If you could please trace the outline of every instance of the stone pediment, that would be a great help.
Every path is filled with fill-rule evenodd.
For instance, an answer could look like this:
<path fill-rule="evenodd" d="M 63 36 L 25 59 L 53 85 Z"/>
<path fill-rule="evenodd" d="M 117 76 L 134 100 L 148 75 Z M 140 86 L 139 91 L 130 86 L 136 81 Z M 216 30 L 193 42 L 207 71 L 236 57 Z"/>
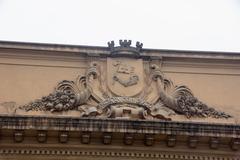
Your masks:
<path fill-rule="evenodd" d="M 90 62 L 85 74 L 78 76 L 75 81 L 64 80 L 58 84 L 53 92 L 48 95 L 22 106 L 17 107 L 16 113 L 21 114 L 36 112 L 47 113 L 56 115 L 65 112 L 73 111 L 78 113 L 79 117 L 117 118 L 138 119 L 156 119 L 171 120 L 173 115 L 183 115 L 187 118 L 195 117 L 204 118 L 208 117 L 217 118 L 230 118 L 231 116 L 223 112 L 217 110 L 198 100 L 187 86 L 183 85 L 179 86 L 174 84 L 171 80 L 164 75 L 158 62 L 141 58 L 142 43 L 137 42 L 136 47 L 131 47 L 131 41 L 123 40 L 125 41 L 120 41 L 120 46 L 115 46 L 113 41 L 108 43 L 110 53 L 104 62 L 95 60 Z"/>

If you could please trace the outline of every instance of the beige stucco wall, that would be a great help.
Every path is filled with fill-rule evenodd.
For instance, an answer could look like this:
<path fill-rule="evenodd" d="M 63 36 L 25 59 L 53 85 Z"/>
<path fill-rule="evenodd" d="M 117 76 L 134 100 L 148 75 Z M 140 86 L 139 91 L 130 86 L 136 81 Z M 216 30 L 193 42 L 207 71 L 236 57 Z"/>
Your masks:
<path fill-rule="evenodd" d="M 28 102 L 37 98 L 41 98 L 42 96 L 47 95 L 52 92 L 57 83 L 63 80 L 74 80 L 77 76 L 85 71 L 81 62 L 78 64 L 72 62 L 71 66 L 66 66 L 59 61 L 49 61 L 48 64 L 42 64 L 46 61 L 38 60 L 31 60 L 32 63 L 30 64 L 24 60 L 17 60 L 12 63 L 8 63 L 6 59 L 2 60 L 1 58 L 0 62 L 0 71 L 1 76 L 0 79 L 1 83 L 0 88 L 0 98 L 2 102 L 10 101 L 14 101 L 19 104 L 23 104 Z M 21 62 L 26 64 L 18 64 Z M 1 62 L 5 62 L 3 65 Z"/>
<path fill-rule="evenodd" d="M 73 80 L 80 74 L 84 74 L 88 64 L 88 59 L 80 56 L 73 56 L 67 53 L 63 56 L 44 54 L 44 50 L 38 53 L 32 56 L 30 50 L 26 56 L 24 53 L 18 54 L 12 55 L 2 51 L 0 54 L 0 103 L 5 102 L 13 101 L 20 105 L 24 104 L 48 94 L 52 92 L 57 83 L 63 80 Z M 194 95 L 207 104 L 217 109 L 228 113 L 234 116 L 234 120 L 230 121 L 235 123 L 240 121 L 240 98 L 239 94 L 240 90 L 240 64 L 234 63 L 233 65 L 230 60 L 213 61 L 215 60 L 208 61 L 207 59 L 187 60 L 183 58 L 168 59 L 163 57 L 162 62 L 162 71 L 176 84 L 183 84 L 189 87 L 193 91 Z"/>

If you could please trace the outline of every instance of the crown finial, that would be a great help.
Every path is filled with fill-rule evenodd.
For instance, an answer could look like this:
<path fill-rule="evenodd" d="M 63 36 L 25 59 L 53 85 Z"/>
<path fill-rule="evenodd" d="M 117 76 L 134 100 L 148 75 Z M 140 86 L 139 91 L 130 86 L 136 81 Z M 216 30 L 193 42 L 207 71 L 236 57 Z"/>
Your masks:
<path fill-rule="evenodd" d="M 115 44 L 114 41 L 110 41 L 109 43 L 108 41 L 108 49 L 109 47 L 112 52 L 114 49 Z"/>
<path fill-rule="evenodd" d="M 124 40 L 119 40 L 119 46 L 115 46 L 115 45 L 114 41 L 112 41 L 108 42 L 108 48 L 110 49 L 111 53 L 111 55 L 116 55 L 120 56 L 120 55 L 124 56 L 131 55 L 140 56 L 140 53 L 142 49 L 143 45 L 144 44 L 137 41 L 136 43 L 136 47 L 131 46 L 132 42 L 131 40 L 126 40 L 126 39 Z"/>
<path fill-rule="evenodd" d="M 119 45 L 122 47 L 130 47 L 131 46 L 131 42 L 133 41 L 129 40 L 119 40 Z"/>
<path fill-rule="evenodd" d="M 141 51 L 143 46 L 143 43 L 141 43 L 138 41 L 137 40 L 136 45 L 137 50 Z"/>

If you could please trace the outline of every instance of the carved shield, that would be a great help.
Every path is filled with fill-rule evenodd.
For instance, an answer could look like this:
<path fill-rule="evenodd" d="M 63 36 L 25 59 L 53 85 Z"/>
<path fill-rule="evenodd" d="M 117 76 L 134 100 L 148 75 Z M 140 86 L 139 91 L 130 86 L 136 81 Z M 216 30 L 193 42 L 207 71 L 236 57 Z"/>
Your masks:
<path fill-rule="evenodd" d="M 108 58 L 107 61 L 107 81 L 108 87 L 111 92 L 117 96 L 135 96 L 142 92 L 144 86 L 143 71 L 143 63 L 142 59 L 138 59 L 118 58 Z"/>

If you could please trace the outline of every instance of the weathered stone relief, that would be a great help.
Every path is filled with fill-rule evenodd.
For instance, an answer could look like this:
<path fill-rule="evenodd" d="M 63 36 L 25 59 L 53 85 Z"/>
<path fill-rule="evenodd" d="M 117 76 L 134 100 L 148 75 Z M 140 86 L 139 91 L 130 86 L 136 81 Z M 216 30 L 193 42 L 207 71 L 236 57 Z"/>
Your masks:
<path fill-rule="evenodd" d="M 59 83 L 53 92 L 47 96 L 41 98 L 23 106 L 19 106 L 15 111 L 19 110 L 27 112 L 32 111 L 37 111 L 55 113 L 59 113 L 67 111 L 76 111 L 80 113 L 80 117 L 91 117 L 114 118 L 147 119 L 158 119 L 171 120 L 171 117 L 175 115 L 183 115 L 187 118 L 196 117 L 204 118 L 208 117 L 219 118 L 230 118 L 231 116 L 223 112 L 218 111 L 211 107 L 203 103 L 196 98 L 188 87 L 184 86 L 177 86 L 163 74 L 159 65 L 151 62 L 151 60 L 145 60 L 141 58 L 140 52 L 143 46 L 137 41 L 136 48 L 131 46 L 131 41 L 125 41 L 120 41 L 120 46 L 114 48 L 114 42 L 109 42 L 110 56 L 106 58 L 106 63 L 95 62 L 91 62 L 84 75 L 77 77 L 76 81 L 69 81 L 65 80 Z"/>
<path fill-rule="evenodd" d="M 137 84 L 139 80 L 139 76 L 138 75 L 134 73 L 135 68 L 121 61 L 118 61 L 112 65 L 114 66 L 112 67 L 116 68 L 116 73 L 115 71 L 114 75 L 112 79 L 113 79 L 113 84 L 114 86 L 115 82 L 118 82 L 125 87 L 129 87 L 130 86 L 135 85 Z M 128 79 L 125 80 L 120 77 L 121 74 L 124 74 L 129 75 Z"/>

